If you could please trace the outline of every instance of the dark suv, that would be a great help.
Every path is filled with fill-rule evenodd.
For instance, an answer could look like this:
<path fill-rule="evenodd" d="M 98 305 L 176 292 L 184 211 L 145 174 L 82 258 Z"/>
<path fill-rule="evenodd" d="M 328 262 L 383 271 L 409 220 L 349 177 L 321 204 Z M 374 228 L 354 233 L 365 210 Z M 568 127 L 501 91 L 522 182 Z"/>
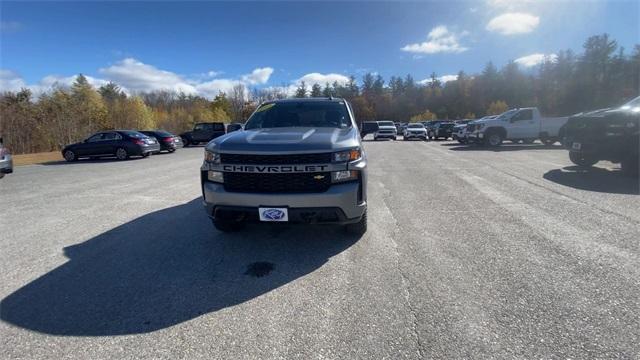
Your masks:
<path fill-rule="evenodd" d="M 199 123 L 195 124 L 193 130 L 180 134 L 184 145 L 186 147 L 190 145 L 196 145 L 200 143 L 207 143 L 212 140 L 226 133 L 224 123 L 220 122 L 208 122 L 206 123 Z"/>
<path fill-rule="evenodd" d="M 640 130 L 640 97 L 638 97 L 618 108 L 599 110 L 575 115 L 569 118 L 563 129 L 564 144 L 568 147 L 570 160 L 575 164 L 582 167 L 589 167 L 602 160 L 606 160 L 616 163 L 620 163 L 623 171 L 631 175 L 638 175 L 639 166 Z"/>

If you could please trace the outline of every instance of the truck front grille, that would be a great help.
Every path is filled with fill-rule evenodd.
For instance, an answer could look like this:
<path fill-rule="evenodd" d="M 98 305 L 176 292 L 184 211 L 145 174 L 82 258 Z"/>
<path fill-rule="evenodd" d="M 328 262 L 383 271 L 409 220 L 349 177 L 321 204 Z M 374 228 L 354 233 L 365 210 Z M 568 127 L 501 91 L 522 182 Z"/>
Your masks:
<path fill-rule="evenodd" d="M 242 154 L 231 154 L 221 153 L 221 162 L 225 164 L 259 165 L 263 164 L 272 165 L 277 165 L 282 164 L 286 165 L 303 164 L 324 164 L 332 162 L 332 153 L 301 154 L 279 155 L 264 155 Z"/>
<path fill-rule="evenodd" d="M 331 185 L 331 173 L 327 172 L 305 173 L 288 173 L 284 174 L 266 173 L 242 173 L 224 172 L 224 187 L 226 191 L 234 192 L 253 193 L 317 193 L 327 191 Z"/>

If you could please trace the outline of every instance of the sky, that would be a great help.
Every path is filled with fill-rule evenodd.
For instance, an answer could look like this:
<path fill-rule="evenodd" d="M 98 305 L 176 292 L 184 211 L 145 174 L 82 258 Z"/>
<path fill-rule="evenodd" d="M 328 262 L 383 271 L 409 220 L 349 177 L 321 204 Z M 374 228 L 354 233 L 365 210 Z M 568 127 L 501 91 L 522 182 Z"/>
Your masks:
<path fill-rule="evenodd" d="M 254 87 L 294 87 L 302 81 L 308 83 L 345 82 L 350 74 L 359 79 L 366 72 L 378 73 L 388 80 L 389 76 L 410 74 L 418 81 L 426 80 L 433 71 L 444 81 L 452 80 L 461 69 L 469 74 L 479 73 L 489 60 L 500 66 L 514 60 L 524 69 L 533 69 L 544 59 L 552 59 L 559 50 L 570 49 L 580 53 L 583 42 L 591 35 L 608 33 L 630 52 L 640 40 L 640 1 L 520 1 L 498 0 L 399 2 L 38 2 L 14 2 L 2 0 L 0 4 L 0 92 L 28 87 L 37 93 L 49 89 L 53 85 L 64 86 L 70 84 L 78 73 L 85 74 L 96 87 L 113 80 L 127 91 L 175 90 L 211 97 L 238 84 Z"/>

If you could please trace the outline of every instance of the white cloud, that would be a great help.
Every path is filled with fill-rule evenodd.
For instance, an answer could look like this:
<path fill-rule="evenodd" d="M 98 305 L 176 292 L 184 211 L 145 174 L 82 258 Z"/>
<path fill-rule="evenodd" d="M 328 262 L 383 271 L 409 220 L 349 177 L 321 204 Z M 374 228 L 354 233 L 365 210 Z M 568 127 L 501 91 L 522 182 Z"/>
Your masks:
<path fill-rule="evenodd" d="M 511 35 L 528 33 L 534 30 L 539 25 L 540 17 L 525 13 L 505 13 L 490 20 L 486 27 L 487 30 L 505 35 Z"/>
<path fill-rule="evenodd" d="M 459 34 L 449 31 L 446 26 L 441 25 L 434 28 L 430 31 L 427 37 L 427 41 L 420 43 L 409 44 L 401 48 L 402 51 L 423 54 L 448 53 L 460 53 L 469 49 L 463 46 L 459 42 L 460 37 L 462 37 L 468 34 L 466 31 Z"/>
<path fill-rule="evenodd" d="M 514 60 L 514 62 L 524 67 L 530 67 L 538 65 L 546 61 L 554 62 L 557 58 L 557 54 L 550 54 L 546 55 L 541 53 L 535 53 L 530 55 L 524 56 Z"/>
<path fill-rule="evenodd" d="M 436 78 L 443 84 L 447 82 L 457 80 L 458 75 L 456 74 L 453 74 L 449 75 L 444 75 Z M 428 79 L 424 79 L 417 82 L 420 84 L 425 85 L 431 83 L 431 78 L 426 78 Z"/>
<path fill-rule="evenodd" d="M 263 68 L 257 68 L 252 71 L 252 73 L 248 74 L 242 76 L 242 80 L 247 83 L 252 85 L 259 84 L 265 84 L 269 79 L 274 70 L 273 68 L 269 67 L 265 67 Z"/>
<path fill-rule="evenodd" d="M 317 72 L 306 74 L 298 79 L 294 81 L 295 85 L 299 85 L 303 80 L 309 88 L 314 84 L 318 84 L 324 87 L 326 83 L 333 84 L 335 81 L 342 85 L 346 84 L 350 79 L 346 76 L 335 73 L 322 74 Z"/>
<path fill-rule="evenodd" d="M 195 87 L 180 76 L 172 72 L 158 69 L 151 65 L 145 64 L 133 58 L 126 58 L 112 66 L 99 69 L 99 72 L 106 78 L 134 92 L 141 91 L 151 91 L 164 90 L 182 92 L 189 94 L 193 94 L 197 93 Z"/>
<path fill-rule="evenodd" d="M 19 75 L 12 71 L 0 69 L 0 91 L 14 91 L 12 92 L 18 91 L 27 86 L 23 79 Z"/>
<path fill-rule="evenodd" d="M 210 79 L 222 73 L 215 71 L 210 71 L 205 74 L 201 74 L 194 79 L 190 79 L 175 73 L 160 69 L 152 65 L 146 64 L 133 58 L 126 58 L 113 65 L 97 70 L 101 75 L 101 79 L 85 75 L 89 83 L 97 88 L 111 81 L 117 84 L 127 93 L 159 91 L 160 90 L 183 92 L 187 94 L 195 94 L 211 98 L 216 96 L 221 91 L 228 92 L 235 86 L 239 84 L 247 86 L 266 84 L 273 72 L 273 68 L 267 67 L 257 68 L 250 73 L 243 75 L 236 79 Z M 54 86 L 69 87 L 75 81 L 76 76 L 68 76 L 48 75 L 35 84 L 27 85 L 24 80 L 14 73 L 8 70 L 0 70 L 0 91 L 15 91 L 23 87 L 29 87 L 36 95 L 49 90 Z"/>

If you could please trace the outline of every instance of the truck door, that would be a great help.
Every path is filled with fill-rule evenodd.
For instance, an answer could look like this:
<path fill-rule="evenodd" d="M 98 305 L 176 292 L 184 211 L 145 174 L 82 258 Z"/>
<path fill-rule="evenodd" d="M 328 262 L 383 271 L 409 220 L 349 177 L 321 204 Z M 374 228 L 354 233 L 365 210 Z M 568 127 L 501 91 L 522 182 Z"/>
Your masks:
<path fill-rule="evenodd" d="M 197 142 L 200 142 L 207 141 L 207 128 L 208 124 L 196 124 L 193 130 L 192 135 L 192 139 Z"/>
<path fill-rule="evenodd" d="M 538 132 L 537 134 L 538 127 L 534 120 L 533 113 L 533 109 L 524 109 L 513 115 L 510 121 L 510 125 L 508 131 L 508 139 L 529 139 L 538 137 Z"/>

